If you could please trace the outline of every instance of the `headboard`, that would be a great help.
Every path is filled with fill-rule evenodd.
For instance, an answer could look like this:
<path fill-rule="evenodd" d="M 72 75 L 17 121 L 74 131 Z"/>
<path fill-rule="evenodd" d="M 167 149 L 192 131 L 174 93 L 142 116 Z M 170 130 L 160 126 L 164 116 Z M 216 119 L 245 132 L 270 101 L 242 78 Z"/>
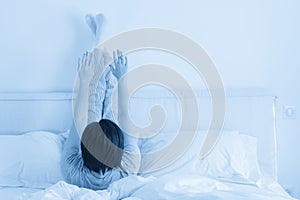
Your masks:
<path fill-rule="evenodd" d="M 259 163 L 263 172 L 277 181 L 277 156 L 275 108 L 276 96 L 272 94 L 272 92 L 266 89 L 226 89 L 226 108 L 225 121 L 223 130 L 236 130 L 243 134 L 251 135 L 257 138 L 258 142 L 258 155 Z M 165 89 L 151 87 L 153 88 L 144 88 L 134 94 L 131 98 L 129 108 L 132 120 L 140 126 L 147 126 L 151 121 L 149 113 L 151 107 L 155 105 L 162 105 L 166 114 L 166 121 L 163 130 L 165 134 L 160 134 L 165 138 L 171 140 L 175 138 L 174 133 L 178 132 L 181 120 L 180 110 L 178 105 L 180 101 L 187 106 L 189 103 L 191 97 L 185 97 L 179 101 L 173 94 Z M 199 117 L 198 130 L 207 130 L 210 124 L 212 109 L 211 98 L 207 90 L 196 89 L 195 92 L 197 97 L 199 112 Z M 187 128 L 183 131 L 194 131 Z M 159 133 L 158 135 L 154 137 L 159 137 Z"/>
<path fill-rule="evenodd" d="M 276 97 L 269 90 L 261 89 L 228 89 L 226 92 L 226 117 L 224 126 L 224 130 L 237 130 L 242 133 L 254 136 L 258 139 L 258 156 L 260 165 L 264 167 L 262 170 L 266 172 L 275 179 L 277 179 L 277 157 L 275 113 L 275 107 Z M 46 130 L 54 132 L 64 132 L 70 128 L 72 121 L 72 92 L 55 92 L 53 93 L 0 93 L 0 134 L 18 134 L 30 131 L 41 130 Z M 145 90 L 136 93 L 131 97 L 129 109 L 130 116 L 137 125 L 147 125 L 149 122 L 149 108 L 156 104 L 163 104 L 167 114 L 167 120 L 163 131 L 172 132 L 178 130 L 178 123 L 180 119 L 180 112 L 177 112 L 177 101 L 171 93 L 161 90 L 159 91 Z M 196 90 L 198 101 L 200 118 L 199 123 L 199 130 L 204 130 L 208 128 L 210 117 L 211 105 L 209 93 L 205 90 Z M 183 101 L 188 103 L 189 96 Z"/>
<path fill-rule="evenodd" d="M 69 129 L 71 125 L 72 119 L 72 93 L 68 92 L 52 92 L 48 93 L 0 93 L 0 134 L 20 134 L 26 132 L 39 130 L 43 130 L 55 132 L 63 132 Z"/>

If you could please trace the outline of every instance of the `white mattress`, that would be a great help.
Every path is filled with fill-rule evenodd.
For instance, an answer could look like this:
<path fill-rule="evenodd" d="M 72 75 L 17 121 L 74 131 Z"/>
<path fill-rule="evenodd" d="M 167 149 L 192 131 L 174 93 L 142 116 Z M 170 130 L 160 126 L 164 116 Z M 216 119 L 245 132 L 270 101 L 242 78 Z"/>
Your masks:
<path fill-rule="evenodd" d="M 41 190 L 41 189 L 32 188 L 18 187 L 0 187 L 0 199 L 7 200 L 25 200 L 27 195 Z"/>

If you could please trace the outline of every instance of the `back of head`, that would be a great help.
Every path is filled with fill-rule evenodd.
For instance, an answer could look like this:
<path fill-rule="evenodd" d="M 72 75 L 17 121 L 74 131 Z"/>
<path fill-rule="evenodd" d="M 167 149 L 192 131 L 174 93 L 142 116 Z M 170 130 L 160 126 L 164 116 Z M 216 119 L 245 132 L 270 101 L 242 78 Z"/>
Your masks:
<path fill-rule="evenodd" d="M 97 172 L 101 171 L 103 173 L 106 171 L 120 166 L 123 154 L 124 144 L 124 138 L 122 130 L 113 122 L 107 119 L 103 119 L 98 122 L 100 123 L 94 122 L 87 126 L 84 131 L 81 140 L 81 148 L 83 161 L 85 166 L 91 170 Z"/>

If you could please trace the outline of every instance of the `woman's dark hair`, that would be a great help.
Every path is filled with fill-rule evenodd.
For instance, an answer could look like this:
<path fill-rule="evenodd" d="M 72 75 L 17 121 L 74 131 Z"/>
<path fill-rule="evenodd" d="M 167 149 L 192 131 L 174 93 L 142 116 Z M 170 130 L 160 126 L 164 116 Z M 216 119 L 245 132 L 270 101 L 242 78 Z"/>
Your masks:
<path fill-rule="evenodd" d="M 122 157 L 124 148 L 124 138 L 122 130 L 113 122 L 107 119 L 103 119 L 98 122 L 94 122 L 88 125 L 85 129 L 82 136 L 81 141 L 81 146 L 82 156 L 84 164 L 87 168 L 96 172 L 102 171 L 102 173 L 115 167 L 119 167 L 121 162 Z"/>

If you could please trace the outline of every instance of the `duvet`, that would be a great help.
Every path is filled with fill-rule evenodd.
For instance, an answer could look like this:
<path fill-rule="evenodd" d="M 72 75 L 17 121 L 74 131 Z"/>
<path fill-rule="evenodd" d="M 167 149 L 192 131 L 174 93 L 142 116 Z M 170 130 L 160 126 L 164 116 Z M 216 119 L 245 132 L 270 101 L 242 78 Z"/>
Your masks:
<path fill-rule="evenodd" d="M 134 200 L 144 199 L 142 200 L 165 199 L 188 200 L 196 199 L 215 200 L 227 199 L 244 200 L 293 200 L 281 187 L 278 183 L 274 182 L 265 185 L 261 185 L 233 182 L 235 181 L 218 180 L 201 176 L 197 174 L 169 174 L 158 178 L 152 177 L 129 176 L 113 183 L 110 186 L 107 190 L 103 190 L 95 191 L 68 184 L 65 182 L 61 181 L 44 190 L 28 195 L 23 198 L 34 200 L 62 199 L 63 200 L 86 200 L 90 199 L 101 200 L 115 200 L 119 199 Z"/>

